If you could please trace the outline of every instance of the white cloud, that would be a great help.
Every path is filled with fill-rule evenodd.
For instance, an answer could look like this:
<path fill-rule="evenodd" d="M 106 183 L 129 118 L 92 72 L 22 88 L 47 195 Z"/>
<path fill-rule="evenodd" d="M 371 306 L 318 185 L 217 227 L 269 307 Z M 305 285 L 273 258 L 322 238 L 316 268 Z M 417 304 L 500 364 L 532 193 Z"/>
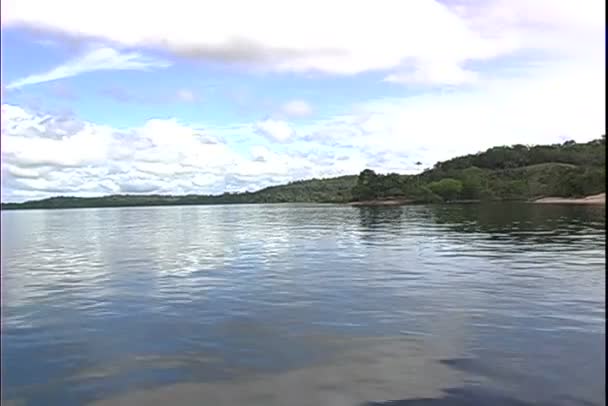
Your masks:
<path fill-rule="evenodd" d="M 257 188 L 296 179 L 358 173 L 367 166 L 380 171 L 412 172 L 420 170 L 414 163 L 421 160 L 425 167 L 463 153 L 473 153 L 495 145 L 520 143 L 529 144 L 558 142 L 568 139 L 584 141 L 599 137 L 605 130 L 605 27 L 596 38 L 598 3 L 587 0 L 582 11 L 559 2 L 490 1 L 475 9 L 476 2 L 454 1 L 443 11 L 448 32 L 461 23 L 464 31 L 483 39 L 475 53 L 456 37 L 454 43 L 444 40 L 450 36 L 430 38 L 428 55 L 425 35 L 417 36 L 416 25 L 405 29 L 389 18 L 377 33 L 374 26 L 359 25 L 355 33 L 364 45 L 352 42 L 350 26 L 356 20 L 345 14 L 345 29 L 333 31 L 327 42 L 317 41 L 315 30 L 287 51 L 270 40 L 276 26 L 268 23 L 250 26 L 255 19 L 248 19 L 242 28 L 268 40 L 254 43 L 264 45 L 262 55 L 244 54 L 277 70 L 290 66 L 297 71 L 306 68 L 343 73 L 392 66 L 386 80 L 422 84 L 473 84 L 463 88 L 411 94 L 402 98 L 369 100 L 338 116 L 301 122 L 288 122 L 288 117 L 305 116 L 307 103 L 295 100 L 281 107 L 286 120 L 268 119 L 256 123 L 228 124 L 204 130 L 176 120 L 148 120 L 135 128 L 119 129 L 52 114 L 39 114 L 6 104 L 2 105 L 2 164 L 3 199 L 36 198 L 60 193 L 82 195 L 152 191 L 156 193 L 217 193 Z M 539 51 L 537 60 L 516 65 L 506 76 L 489 78 L 462 63 L 459 55 L 495 55 L 484 47 L 486 38 L 509 49 L 550 50 L 551 56 Z M 213 51 L 226 57 L 224 33 L 238 31 L 232 20 L 225 18 L 226 28 L 182 23 L 192 31 L 183 41 L 198 42 L 200 37 L 217 44 Z M 405 38 L 407 53 L 400 48 L 385 51 L 373 41 L 388 39 L 387 30 L 397 36 L 403 28 L 417 39 Z M 125 32 L 107 30 L 109 36 L 124 36 L 122 43 L 137 42 L 149 22 L 146 17 L 129 37 Z M 22 1 L 25 8 L 6 18 L 3 1 L 2 18 L 13 22 L 31 15 L 27 0 Z M 172 50 L 179 43 L 174 34 L 181 31 L 168 23 L 163 34 Z M 322 49 L 325 43 L 347 51 L 314 56 L 309 50 Z M 81 23 L 51 14 L 39 14 L 42 20 L 66 19 L 67 33 Z M 332 1 L 327 13 L 319 15 L 321 32 L 335 5 Z M 284 24 L 288 36 L 297 34 L 285 20 L 277 19 L 277 26 Z M 443 45 L 451 48 L 444 59 L 435 56 Z M 387 63 L 383 56 L 397 54 L 399 63 Z M 219 141 L 236 139 L 245 143 L 237 147 Z M 372 31 L 370 43 L 360 35 Z M 404 63 L 400 55 L 415 55 L 414 62 L 408 57 Z M 153 17 L 160 4 L 151 5 Z M 210 36 L 194 35 L 204 29 Z M 75 2 L 75 16 L 82 4 Z M 127 17 L 132 3 L 125 3 Z"/>
<path fill-rule="evenodd" d="M 215 193 L 256 188 L 273 184 L 275 180 L 286 181 L 309 176 L 307 170 L 314 165 L 308 160 L 277 153 L 261 146 L 254 150 L 251 156 L 219 141 L 221 135 L 244 133 L 254 136 L 252 125 L 222 127 L 208 132 L 185 125 L 174 119 L 151 119 L 138 128 L 118 129 L 87 122 L 72 123 L 75 119 L 68 120 L 46 114 L 39 114 L 11 105 L 2 105 L 2 180 L 3 198 L 10 200 L 36 198 L 61 194 L 87 196 L 114 193 Z M 256 159 L 261 153 L 265 159 Z"/>
<path fill-rule="evenodd" d="M 335 149 L 349 147 L 357 151 L 365 151 L 371 157 L 370 164 L 381 171 L 394 170 L 401 172 L 416 171 L 415 161 L 422 161 L 425 166 L 466 153 L 474 153 L 496 145 L 529 144 L 542 144 L 560 142 L 569 139 L 585 141 L 601 137 L 605 130 L 605 73 L 601 65 L 593 66 L 576 63 L 537 71 L 533 77 L 500 80 L 457 92 L 434 92 L 404 98 L 379 100 L 363 103 L 354 110 L 351 116 L 337 118 L 316 123 L 313 128 L 297 130 L 317 135 L 310 141 Z M 311 147 L 303 142 L 293 146 L 303 151 L 307 148 L 319 150 L 320 146 Z M 386 159 L 380 163 L 379 157 Z"/>
<path fill-rule="evenodd" d="M 459 16 L 464 19 L 471 28 L 487 37 L 499 37 L 506 38 L 510 37 L 517 40 L 522 48 L 537 50 L 543 49 L 564 52 L 572 52 L 578 55 L 583 51 L 588 50 L 588 46 L 596 47 L 604 40 L 605 26 L 601 21 L 605 13 L 605 2 L 597 0 L 570 1 L 536 0 L 494 0 L 481 2 L 469 0 L 452 0 L 446 3 L 449 8 Z"/>
<path fill-rule="evenodd" d="M 450 61 L 443 64 L 437 63 L 426 65 L 423 64 L 414 68 L 414 72 L 400 72 L 388 75 L 384 80 L 388 82 L 404 84 L 416 84 L 431 85 L 435 84 L 450 85 L 454 85 L 471 84 L 477 81 L 477 73 L 465 69 L 455 64 L 450 64 Z"/>
<path fill-rule="evenodd" d="M 11 175 L 20 178 L 29 178 L 34 179 L 39 177 L 43 174 L 39 169 L 33 168 L 22 168 L 18 166 L 8 164 L 6 167 L 7 172 Z"/>
<path fill-rule="evenodd" d="M 228 0 L 212 6 L 207 3 L 182 0 L 148 2 L 144 1 L 93 0 L 84 2 L 72 0 L 4 0 L 2 4 L 2 25 L 7 28 L 18 26 L 31 27 L 78 39 L 89 39 L 131 47 L 155 48 L 192 58 L 247 64 L 266 69 L 297 72 L 312 71 L 340 74 L 352 74 L 371 71 L 390 71 L 389 80 L 441 83 L 459 83 L 471 80 L 471 74 L 463 67 L 469 61 L 483 61 L 517 52 L 542 50 L 556 56 L 569 56 L 603 52 L 605 39 L 604 2 L 600 0 L 566 1 L 538 0 L 489 0 L 484 2 L 465 0 L 442 2 L 431 0 L 337 1 L 327 2 L 319 0 L 308 1 L 263 0 L 255 2 Z M 403 69 L 413 66 L 416 73 L 413 78 L 404 76 Z"/>
<path fill-rule="evenodd" d="M 146 57 L 137 52 L 130 52 L 122 53 L 114 49 L 107 47 L 102 47 L 93 49 L 78 57 L 68 61 L 64 64 L 44 73 L 31 75 L 10 83 L 6 87 L 6 89 L 16 89 L 25 86 L 32 85 L 75 76 L 89 72 L 105 70 L 146 70 L 154 68 L 165 68 L 169 66 L 168 62 L 152 58 Z"/>
<path fill-rule="evenodd" d="M 289 124 L 284 121 L 270 119 L 266 119 L 266 120 L 258 122 L 255 127 L 257 132 L 270 139 L 281 142 L 287 141 L 289 139 L 294 135 L 294 131 Z"/>
<path fill-rule="evenodd" d="M 254 161 L 259 162 L 267 162 L 271 155 L 271 152 L 265 147 L 260 145 L 256 145 L 251 148 L 251 155 Z"/>
<path fill-rule="evenodd" d="M 73 131 L 67 135 L 57 127 L 57 120 L 52 120 L 46 115 L 35 116 L 29 115 L 26 111 L 15 106 L 2 105 L 2 112 L 2 150 L 3 162 L 8 161 L 24 167 L 28 167 L 49 165 L 61 167 L 75 167 L 103 162 L 111 145 L 112 137 L 112 130 L 105 126 L 98 126 L 89 124 L 75 127 L 68 121 L 64 121 L 65 129 Z"/>
<path fill-rule="evenodd" d="M 304 117 L 308 116 L 312 114 L 312 108 L 309 103 L 303 100 L 292 100 L 285 103 L 281 108 L 282 112 L 289 117 Z"/>
<path fill-rule="evenodd" d="M 243 124 L 201 130 L 175 120 L 150 119 L 137 128 L 121 129 L 44 114 L 37 114 L 12 105 L 2 105 L 2 178 L 3 200 L 29 199 L 61 194 L 88 196 L 113 193 L 217 193 L 248 190 L 297 179 L 355 174 L 367 167 L 383 172 L 411 173 L 422 169 L 414 164 L 420 160 L 425 167 L 460 154 L 476 152 L 495 145 L 520 143 L 529 144 L 558 142 L 568 139 L 584 141 L 599 137 L 605 129 L 605 79 L 603 69 L 575 64 L 550 71 L 543 69 L 533 78 L 493 81 L 484 87 L 449 93 L 433 92 L 405 98 L 373 100 L 360 105 L 349 114 L 306 123 L 295 128 L 285 121 L 263 121 L 267 139 L 255 135 L 261 125 Z M 219 142 L 220 138 L 230 139 L 232 135 L 249 137 L 255 143 L 247 150 Z M 277 144 L 276 140 L 291 140 L 290 144 Z"/>

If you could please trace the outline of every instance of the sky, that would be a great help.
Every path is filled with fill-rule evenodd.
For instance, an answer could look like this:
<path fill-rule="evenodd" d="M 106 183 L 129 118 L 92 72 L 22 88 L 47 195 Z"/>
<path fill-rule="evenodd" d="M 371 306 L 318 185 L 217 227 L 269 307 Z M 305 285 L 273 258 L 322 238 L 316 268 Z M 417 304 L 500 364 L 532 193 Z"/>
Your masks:
<path fill-rule="evenodd" d="M 2 202 L 21 201 L 59 195 L 96 196 L 121 193 L 210 194 L 251 190 L 294 180 L 355 174 L 368 167 L 378 172 L 415 173 L 442 160 L 499 145 L 556 143 L 568 140 L 589 141 L 605 134 L 605 3 L 601 0 L 358 0 L 307 1 L 271 0 L 214 2 L 118 0 L 3 0 L 1 4 L 2 65 L 1 150 Z"/>

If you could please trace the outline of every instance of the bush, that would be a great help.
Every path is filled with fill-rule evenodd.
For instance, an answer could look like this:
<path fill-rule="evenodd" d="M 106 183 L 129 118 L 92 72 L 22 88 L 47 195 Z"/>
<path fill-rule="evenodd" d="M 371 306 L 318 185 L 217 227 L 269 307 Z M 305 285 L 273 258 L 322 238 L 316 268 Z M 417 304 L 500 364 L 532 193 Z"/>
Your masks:
<path fill-rule="evenodd" d="M 444 178 L 439 181 L 430 183 L 428 187 L 432 192 L 447 201 L 453 200 L 457 199 L 460 195 L 463 189 L 463 183 L 456 179 L 448 178 Z"/>

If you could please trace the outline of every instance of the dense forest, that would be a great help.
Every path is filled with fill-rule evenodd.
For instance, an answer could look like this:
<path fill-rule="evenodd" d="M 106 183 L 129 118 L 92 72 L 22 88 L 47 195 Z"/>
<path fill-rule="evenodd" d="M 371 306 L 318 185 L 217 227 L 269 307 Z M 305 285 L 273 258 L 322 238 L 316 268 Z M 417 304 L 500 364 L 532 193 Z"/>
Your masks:
<path fill-rule="evenodd" d="M 155 195 L 116 195 L 96 198 L 58 197 L 22 203 L 2 203 L 2 210 L 98 207 L 227 204 L 304 202 L 319 203 L 340 203 L 398 198 L 421 203 L 431 203 L 468 200 L 527 200 L 546 196 L 575 197 L 605 192 L 605 135 L 601 138 L 587 143 L 566 142 L 562 144 L 531 146 L 520 145 L 496 147 L 480 153 L 458 157 L 447 161 L 437 163 L 434 167 L 418 175 L 378 174 L 369 168 L 356 175 L 325 179 L 317 179 L 298 181 L 284 185 L 268 187 L 255 192 L 235 193 L 225 193 L 221 195 L 191 195 L 177 196 Z"/>
<path fill-rule="evenodd" d="M 468 155 L 437 163 L 433 168 L 418 175 L 411 176 L 394 174 L 379 175 L 368 169 L 359 174 L 357 185 L 353 188 L 352 195 L 353 200 L 374 200 L 400 197 L 419 202 L 436 202 L 460 200 L 528 200 L 547 196 L 566 197 L 578 197 L 605 192 L 606 151 L 605 146 L 605 135 L 601 138 L 587 143 L 579 143 L 568 141 L 562 144 L 531 146 L 520 145 L 495 147 L 478 154 Z"/>

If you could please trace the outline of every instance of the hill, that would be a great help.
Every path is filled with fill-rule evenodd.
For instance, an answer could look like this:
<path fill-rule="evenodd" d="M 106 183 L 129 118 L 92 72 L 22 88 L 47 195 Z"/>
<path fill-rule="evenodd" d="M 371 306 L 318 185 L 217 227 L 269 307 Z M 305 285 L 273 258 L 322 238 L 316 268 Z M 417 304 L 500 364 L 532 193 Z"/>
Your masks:
<path fill-rule="evenodd" d="M 2 203 L 1 210 L 140 206 L 185 205 L 306 202 L 313 203 L 344 203 L 354 201 L 375 201 L 392 200 L 425 203 L 466 200 L 529 200 L 548 196 L 563 197 L 579 197 L 605 192 L 605 137 L 586 143 L 566 142 L 562 144 L 531 146 L 520 145 L 496 147 L 477 154 L 466 155 L 438 163 L 432 168 L 418 175 L 378 174 L 368 168 L 357 175 L 297 181 L 282 185 L 268 187 L 255 192 L 227 193 L 220 195 L 190 195 L 178 196 L 156 195 L 118 195 L 90 198 L 67 197 L 63 196 L 22 203 Z"/>
<path fill-rule="evenodd" d="M 262 203 L 284 203 L 288 202 L 313 203 L 342 203 L 351 200 L 351 190 L 357 182 L 357 175 L 323 179 L 315 179 L 291 182 L 284 185 L 268 187 L 255 192 L 233 193 L 225 193 L 221 195 L 185 195 L 181 196 L 161 195 L 116 195 L 88 198 L 61 196 L 21 203 L 2 203 L 1 210 L 30 209 L 88 208 L 97 207 L 121 207 L 144 206 L 190 205 L 233 204 Z"/>
<path fill-rule="evenodd" d="M 567 197 L 579 197 L 605 192 L 605 136 L 601 138 L 587 143 L 577 143 L 570 141 L 561 144 L 534 146 L 525 146 L 521 145 L 496 147 L 474 155 L 468 155 L 437 163 L 433 168 L 415 176 L 392 174 L 380 175 L 368 169 L 362 172 L 352 193 L 354 200 L 380 200 L 407 197 L 410 201 L 427 202 L 435 202 L 461 200 L 525 200 L 541 198 L 546 196 Z"/>

